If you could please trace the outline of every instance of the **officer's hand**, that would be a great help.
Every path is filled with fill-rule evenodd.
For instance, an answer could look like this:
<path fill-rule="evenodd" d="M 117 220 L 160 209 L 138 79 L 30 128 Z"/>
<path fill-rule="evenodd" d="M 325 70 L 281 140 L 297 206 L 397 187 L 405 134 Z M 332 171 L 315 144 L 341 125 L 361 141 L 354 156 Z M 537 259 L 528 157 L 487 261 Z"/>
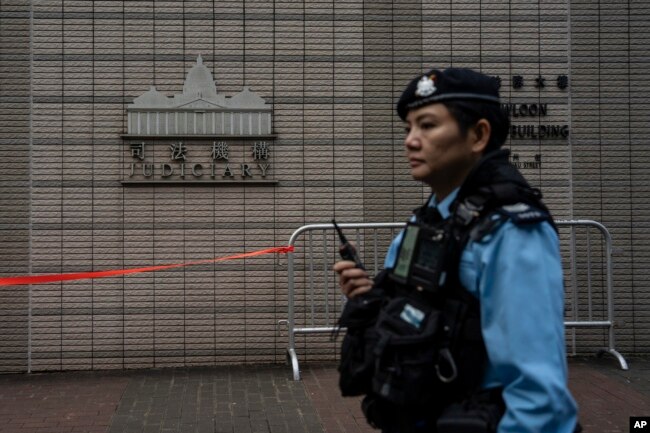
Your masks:
<path fill-rule="evenodd" d="M 369 277 L 365 269 L 357 268 L 355 263 L 352 261 L 340 261 L 335 263 L 333 268 L 339 275 L 339 283 L 342 293 L 349 298 L 368 292 L 372 287 L 373 282 Z"/>

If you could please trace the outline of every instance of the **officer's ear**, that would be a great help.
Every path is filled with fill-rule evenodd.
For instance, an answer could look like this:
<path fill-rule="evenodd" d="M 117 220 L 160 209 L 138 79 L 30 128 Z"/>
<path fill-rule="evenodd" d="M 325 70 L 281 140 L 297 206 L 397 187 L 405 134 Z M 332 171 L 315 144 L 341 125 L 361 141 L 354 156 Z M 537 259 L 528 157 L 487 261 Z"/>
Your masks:
<path fill-rule="evenodd" d="M 472 151 L 476 153 L 483 153 L 489 142 L 492 133 L 491 124 L 485 118 L 481 118 L 471 129 L 470 132 Z"/>

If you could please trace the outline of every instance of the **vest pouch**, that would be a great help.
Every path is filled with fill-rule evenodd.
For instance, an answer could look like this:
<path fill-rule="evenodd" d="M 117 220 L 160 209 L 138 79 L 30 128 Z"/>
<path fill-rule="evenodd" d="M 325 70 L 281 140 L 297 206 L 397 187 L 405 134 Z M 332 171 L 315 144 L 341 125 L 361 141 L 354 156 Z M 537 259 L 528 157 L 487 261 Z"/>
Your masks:
<path fill-rule="evenodd" d="M 347 301 L 339 321 L 339 326 L 348 328 L 342 342 L 340 361 L 338 366 L 339 376 L 339 386 L 342 396 L 355 396 L 370 393 L 375 361 L 373 351 L 378 339 L 374 326 L 383 301 L 383 292 L 376 288 L 367 294 L 361 295 Z"/>
<path fill-rule="evenodd" d="M 440 312 L 430 306 L 411 298 L 402 296 L 394 298 L 381 310 L 376 326 L 378 340 L 374 353 L 376 360 L 375 373 L 373 379 L 373 392 L 385 400 L 400 406 L 432 406 L 440 395 L 440 383 L 437 378 L 435 364 L 438 358 L 438 349 L 436 341 L 440 332 Z"/>
<path fill-rule="evenodd" d="M 339 386 L 342 396 L 356 396 L 366 394 L 371 390 L 372 377 L 374 369 L 374 361 L 373 350 L 377 340 L 377 334 L 373 326 L 365 328 L 349 328 L 343 340 L 341 348 L 341 356 L 338 370 L 339 372 Z"/>

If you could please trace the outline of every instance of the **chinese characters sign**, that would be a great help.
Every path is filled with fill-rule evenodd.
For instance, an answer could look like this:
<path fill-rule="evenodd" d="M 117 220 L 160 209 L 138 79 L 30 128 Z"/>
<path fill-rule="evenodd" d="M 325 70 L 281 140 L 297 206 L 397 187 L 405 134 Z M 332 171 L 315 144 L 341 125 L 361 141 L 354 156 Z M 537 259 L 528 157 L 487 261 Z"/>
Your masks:
<path fill-rule="evenodd" d="M 228 182 L 247 181 L 274 182 L 271 178 L 272 139 L 195 139 L 184 140 L 163 141 L 143 140 L 129 142 L 125 153 L 126 159 L 124 179 L 125 183 L 159 181 L 187 181 Z"/>
<path fill-rule="evenodd" d="M 519 153 L 512 153 L 510 156 L 510 163 L 514 165 L 520 169 L 524 168 L 525 169 L 531 168 L 533 169 L 537 169 L 541 168 L 542 156 L 541 154 L 534 154 L 534 161 L 521 161 Z"/>
<path fill-rule="evenodd" d="M 540 74 L 531 78 L 529 80 L 533 82 L 536 89 L 543 89 L 547 87 L 549 80 L 555 83 L 558 89 L 565 90 L 569 87 L 569 80 L 567 75 L 562 74 L 557 76 L 552 79 L 544 76 Z M 512 75 L 511 82 L 512 88 L 518 90 L 523 88 L 529 79 L 525 77 L 521 75 Z M 495 76 L 499 88 L 503 87 L 504 81 L 501 76 Z"/>
<path fill-rule="evenodd" d="M 498 86 L 502 91 L 502 95 L 509 95 L 511 101 L 502 103 L 502 109 L 508 116 L 510 120 L 509 138 L 511 147 L 510 162 L 519 169 L 532 169 L 537 170 L 542 168 L 542 150 L 547 144 L 556 145 L 569 142 L 570 126 L 568 119 L 570 106 L 562 102 L 568 95 L 570 83 L 569 77 L 564 74 L 546 74 L 534 73 L 525 75 L 518 72 L 509 77 L 494 76 Z"/>
<path fill-rule="evenodd" d="M 566 140 L 570 135 L 569 125 L 565 123 L 554 123 L 545 120 L 549 113 L 549 104 L 539 101 L 527 103 L 502 103 L 502 108 L 509 116 L 511 123 L 509 135 L 512 141 L 518 141 L 526 139 L 541 140 Z M 554 84 L 556 88 L 563 92 L 569 88 L 569 77 L 563 74 L 551 77 L 539 74 L 532 76 L 514 75 L 507 81 L 499 76 L 494 76 L 500 88 L 509 82 L 513 90 L 511 97 L 518 98 L 518 92 L 528 87 L 533 88 L 540 93 Z"/>

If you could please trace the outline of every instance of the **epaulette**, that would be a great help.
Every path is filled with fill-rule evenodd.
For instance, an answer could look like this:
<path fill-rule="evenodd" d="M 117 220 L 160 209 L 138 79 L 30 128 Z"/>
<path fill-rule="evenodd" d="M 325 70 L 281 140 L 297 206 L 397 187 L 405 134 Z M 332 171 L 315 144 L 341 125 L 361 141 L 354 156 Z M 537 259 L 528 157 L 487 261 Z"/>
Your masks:
<path fill-rule="evenodd" d="M 518 203 L 506 205 L 500 207 L 496 209 L 498 213 L 506 217 L 516 224 L 530 224 L 545 221 L 550 221 L 552 216 L 546 211 L 522 202 L 518 202 Z"/>
<path fill-rule="evenodd" d="M 478 241 L 508 220 L 518 225 L 538 223 L 544 221 L 548 221 L 552 223 L 552 219 L 549 213 L 546 211 L 522 202 L 501 206 L 477 219 L 469 233 L 469 240 L 474 241 Z"/>

